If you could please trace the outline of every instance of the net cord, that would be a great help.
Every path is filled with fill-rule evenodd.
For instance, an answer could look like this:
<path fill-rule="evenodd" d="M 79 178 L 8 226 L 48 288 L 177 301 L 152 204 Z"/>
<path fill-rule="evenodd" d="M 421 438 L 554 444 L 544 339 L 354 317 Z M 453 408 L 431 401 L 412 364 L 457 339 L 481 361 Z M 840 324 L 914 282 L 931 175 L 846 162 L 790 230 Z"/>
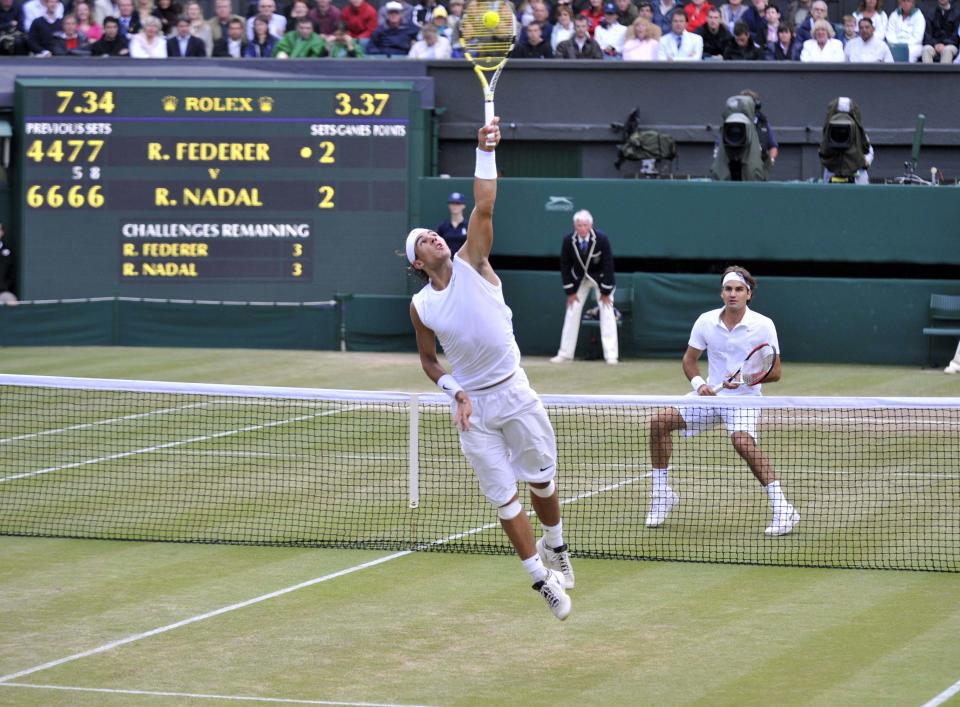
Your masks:
<path fill-rule="evenodd" d="M 411 392 L 345 390 L 155 381 L 5 374 L 0 374 L 0 386 L 13 386 L 218 396 L 233 397 L 339 401 L 362 403 L 390 403 L 409 404 Z M 855 408 L 888 409 L 913 408 L 960 409 L 960 397 L 869 397 L 740 395 L 710 396 L 676 395 L 572 395 L 540 394 L 540 398 L 546 406 L 602 405 L 630 407 L 671 406 L 830 409 L 848 409 Z M 417 393 L 419 404 L 449 406 L 449 398 L 441 393 Z"/>

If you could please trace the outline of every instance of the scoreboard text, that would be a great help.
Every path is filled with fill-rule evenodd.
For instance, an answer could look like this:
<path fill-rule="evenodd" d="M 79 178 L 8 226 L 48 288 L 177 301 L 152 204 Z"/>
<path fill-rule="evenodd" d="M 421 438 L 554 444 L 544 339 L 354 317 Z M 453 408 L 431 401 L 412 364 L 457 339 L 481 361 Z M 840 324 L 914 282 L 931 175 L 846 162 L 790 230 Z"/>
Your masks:
<path fill-rule="evenodd" d="M 350 280 L 342 274 L 352 254 L 362 270 L 365 258 L 382 258 L 378 250 L 407 223 L 413 147 L 410 134 L 420 126 L 409 84 L 316 82 L 183 82 L 24 80 L 16 83 L 21 202 L 21 294 L 29 300 L 113 295 L 297 301 L 325 298 Z"/>

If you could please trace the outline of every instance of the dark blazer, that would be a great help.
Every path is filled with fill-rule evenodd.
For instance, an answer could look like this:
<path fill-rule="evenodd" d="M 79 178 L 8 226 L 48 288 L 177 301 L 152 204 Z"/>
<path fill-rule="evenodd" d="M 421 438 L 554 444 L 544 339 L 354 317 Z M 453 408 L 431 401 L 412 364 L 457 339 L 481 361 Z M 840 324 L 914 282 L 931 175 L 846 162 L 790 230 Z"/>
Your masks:
<path fill-rule="evenodd" d="M 212 50 L 212 57 L 230 57 L 228 50 L 228 38 L 224 37 L 214 42 Z M 240 58 L 244 58 L 247 46 L 247 42 L 245 38 L 241 39 L 240 54 Z"/>
<path fill-rule="evenodd" d="M 747 47 L 742 47 L 735 42 L 729 44 L 724 52 L 723 57 L 725 61 L 755 61 L 763 59 L 763 51 L 751 40 Z"/>
<path fill-rule="evenodd" d="M 168 58 L 172 58 L 184 56 L 187 57 L 206 57 L 206 50 L 204 42 L 198 38 L 191 35 L 187 41 L 186 53 L 181 55 L 180 50 L 179 38 L 175 36 L 167 40 L 167 48 Z"/>
<path fill-rule="evenodd" d="M 553 51 L 549 40 L 542 40 L 540 44 L 535 47 L 524 41 L 516 45 L 510 54 L 510 58 L 527 59 L 549 59 L 553 58 Z"/>
<path fill-rule="evenodd" d="M 124 30 L 123 19 L 118 17 L 118 21 L 120 24 L 120 34 L 128 38 L 128 40 L 130 35 L 138 33 L 142 29 L 138 11 L 134 11 L 134 13 L 130 16 L 128 26 L 126 30 Z"/>
<path fill-rule="evenodd" d="M 615 289 L 614 261 L 609 239 L 602 231 L 591 229 L 590 241 L 585 254 L 581 254 L 577 241 L 576 233 L 572 232 L 564 236 L 561 251 L 561 273 L 564 291 L 568 295 L 575 294 L 586 274 L 598 284 L 601 294 L 608 295 Z"/>
<path fill-rule="evenodd" d="M 48 51 L 52 52 L 55 44 L 56 35 L 62 32 L 62 21 L 58 19 L 51 23 L 46 20 L 44 15 L 35 19 L 31 25 L 27 38 L 28 47 L 32 53 L 39 54 L 44 51 Z"/>
<path fill-rule="evenodd" d="M 717 33 L 711 33 L 707 24 L 704 24 L 694 32 L 703 38 L 703 58 L 710 56 L 723 56 L 729 44 L 734 42 L 733 36 L 724 24 L 721 21 Z"/>
<path fill-rule="evenodd" d="M 932 46 L 938 43 L 957 46 L 958 42 L 958 24 L 960 24 L 960 8 L 953 6 L 946 13 L 937 5 L 927 16 L 927 21 L 923 44 Z"/>
<path fill-rule="evenodd" d="M 93 56 L 127 56 L 119 54 L 120 51 L 129 49 L 129 44 L 127 38 L 118 33 L 116 39 L 111 41 L 103 37 L 91 45 L 91 51 Z"/>
<path fill-rule="evenodd" d="M 771 46 L 769 45 L 766 47 L 765 60 L 770 61 L 799 61 L 799 57 L 802 46 L 795 38 L 785 53 L 779 42 Z"/>

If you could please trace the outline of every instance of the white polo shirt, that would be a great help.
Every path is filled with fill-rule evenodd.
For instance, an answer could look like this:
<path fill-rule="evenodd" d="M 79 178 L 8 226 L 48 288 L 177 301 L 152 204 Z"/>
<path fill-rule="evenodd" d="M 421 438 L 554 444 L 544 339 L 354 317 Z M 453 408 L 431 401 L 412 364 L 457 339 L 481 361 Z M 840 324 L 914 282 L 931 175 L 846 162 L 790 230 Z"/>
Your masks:
<path fill-rule="evenodd" d="M 708 351 L 708 385 L 718 386 L 739 369 L 743 361 L 753 348 L 764 343 L 769 343 L 779 355 L 780 351 L 777 333 L 773 321 L 769 318 L 752 310 L 747 307 L 743 319 L 730 331 L 721 320 L 722 308 L 709 311 L 700 315 L 693 326 L 688 344 L 695 349 Z M 721 389 L 717 395 L 761 395 L 761 383 L 754 386 L 741 386 L 735 390 Z"/>

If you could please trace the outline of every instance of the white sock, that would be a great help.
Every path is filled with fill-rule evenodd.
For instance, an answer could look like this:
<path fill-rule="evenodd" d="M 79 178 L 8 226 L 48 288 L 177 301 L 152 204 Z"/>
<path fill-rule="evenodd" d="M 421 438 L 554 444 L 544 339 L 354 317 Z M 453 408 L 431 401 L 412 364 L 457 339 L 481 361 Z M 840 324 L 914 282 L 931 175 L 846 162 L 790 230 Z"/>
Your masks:
<path fill-rule="evenodd" d="M 663 496 L 667 495 L 670 489 L 667 480 L 668 474 L 670 467 L 662 469 L 652 469 L 653 494 L 659 496 Z"/>
<path fill-rule="evenodd" d="M 539 554 L 534 554 L 533 556 L 521 562 L 530 575 L 534 583 L 545 580 L 547 576 L 547 570 L 543 564 Z"/>
<path fill-rule="evenodd" d="M 562 537 L 562 520 L 561 518 L 555 526 L 549 526 L 543 523 L 542 526 L 545 540 L 548 547 L 554 549 L 564 544 Z"/>
<path fill-rule="evenodd" d="M 765 488 L 773 510 L 775 514 L 780 512 L 786 508 L 789 504 L 781 488 L 779 481 L 774 481 L 767 485 Z"/>

